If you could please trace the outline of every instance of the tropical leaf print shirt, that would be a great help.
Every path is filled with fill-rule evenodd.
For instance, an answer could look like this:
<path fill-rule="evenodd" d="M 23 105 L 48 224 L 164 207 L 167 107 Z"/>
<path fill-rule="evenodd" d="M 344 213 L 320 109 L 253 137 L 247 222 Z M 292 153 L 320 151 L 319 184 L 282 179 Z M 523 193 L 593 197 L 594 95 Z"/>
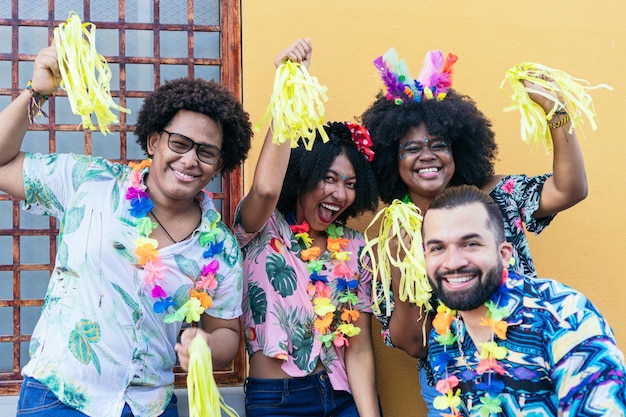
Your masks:
<path fill-rule="evenodd" d="M 436 381 L 452 376 L 458 377 L 462 402 L 465 406 L 460 415 L 476 417 L 485 415 L 478 397 L 484 394 L 486 386 L 501 384 L 505 387 L 499 396 L 501 411 L 494 411 L 490 416 L 514 416 L 613 417 L 626 415 L 626 371 L 623 354 L 617 347 L 613 333 L 607 322 L 585 296 L 561 283 L 553 280 L 527 277 L 511 273 L 506 282 L 508 301 L 505 308 L 512 313 L 504 320 L 508 323 L 505 340 L 497 339 L 497 345 L 509 349 L 506 357 L 499 361 L 505 373 L 490 373 L 490 380 L 484 377 L 481 384 L 477 384 L 476 369 L 481 358 L 462 320 L 457 320 L 450 328 L 458 338 L 458 344 L 446 347 L 433 339 L 438 334 L 433 330 L 430 336 L 429 358 L 434 369 Z M 445 351 L 450 359 L 447 365 L 437 366 L 437 358 Z"/>
<path fill-rule="evenodd" d="M 538 218 L 533 217 L 534 212 L 538 209 L 541 192 L 546 180 L 553 174 L 545 174 L 538 176 L 514 175 L 504 176 L 491 191 L 489 195 L 499 207 L 504 221 L 505 239 L 513 245 L 513 256 L 514 262 L 513 269 L 522 274 L 533 277 L 537 275 L 530 251 L 526 231 L 539 234 L 550 224 L 555 215 Z M 375 316 L 382 324 L 381 333 L 386 346 L 394 347 L 389 332 L 389 322 L 391 316 L 386 314 L 386 302 L 383 296 L 380 308 L 381 314 Z M 378 280 L 378 291 L 381 295 L 383 288 Z M 393 292 L 391 298 L 391 311 L 393 311 Z"/>
<path fill-rule="evenodd" d="M 311 374 L 320 359 L 329 373 L 333 389 L 350 391 L 344 360 L 344 347 L 338 348 L 332 342 L 328 346 L 319 340 L 319 333 L 314 326 L 315 314 L 307 288 L 310 281 L 306 263 L 300 259 L 301 248 L 283 215 L 277 209 L 265 225 L 257 233 L 246 233 L 237 214 L 234 229 L 234 233 L 242 248 L 244 259 L 244 305 L 241 319 L 244 329 L 247 351 L 251 356 L 254 352 L 283 360 L 282 370 L 292 377 L 301 377 Z M 371 313 L 371 274 L 360 265 L 359 256 L 364 244 L 363 235 L 344 225 L 344 238 L 349 240 L 348 247 L 343 250 L 351 253 L 347 266 L 357 274 L 358 284 L 356 291 L 359 303 L 353 308 L 362 312 Z M 329 285 L 333 290 L 333 303 L 339 307 L 336 280 L 327 272 L 333 265 L 327 250 L 320 258 L 325 263 L 323 274 L 329 277 Z"/>
<path fill-rule="evenodd" d="M 172 370 L 176 360 L 174 347 L 182 323 L 165 324 L 163 315 L 153 311 L 154 303 L 134 253 L 135 243 L 138 235 L 129 212 L 130 203 L 125 197 L 131 169 L 127 166 L 88 156 L 56 154 L 46 155 L 26 154 L 24 163 L 25 209 L 33 213 L 54 216 L 59 219 L 59 233 L 55 267 L 50 280 L 41 315 L 33 334 L 30 346 L 31 361 L 23 368 L 23 374 L 34 378 L 45 384 L 62 402 L 91 416 L 120 416 L 125 403 L 129 404 L 136 416 L 159 416 L 164 410 L 172 397 L 174 376 Z M 200 232 L 207 231 L 217 216 L 213 202 L 208 195 L 202 193 L 198 196 L 202 210 L 202 222 L 189 240 L 158 249 L 165 268 L 160 285 L 175 300 L 184 298 L 207 260 L 203 256 L 204 247 L 197 243 Z M 224 319 L 237 318 L 241 313 L 242 258 L 238 244 L 225 225 L 220 222 L 215 230 L 223 237 L 225 250 L 216 256 L 219 262 L 219 269 L 216 274 L 218 284 L 209 315 Z"/>

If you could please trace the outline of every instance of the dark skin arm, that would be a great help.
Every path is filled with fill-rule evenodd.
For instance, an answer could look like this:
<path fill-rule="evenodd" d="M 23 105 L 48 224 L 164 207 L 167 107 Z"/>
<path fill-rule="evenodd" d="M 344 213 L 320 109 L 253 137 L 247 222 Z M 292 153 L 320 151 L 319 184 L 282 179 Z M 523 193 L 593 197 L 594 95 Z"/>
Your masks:
<path fill-rule="evenodd" d="M 536 218 L 543 218 L 557 213 L 573 206 L 587 197 L 588 187 L 583 155 L 575 132 L 568 133 L 571 125 L 569 121 L 562 126 L 550 129 L 553 146 L 553 176 L 547 179 L 542 190 L 538 208 L 532 215 Z M 529 96 L 543 108 L 546 114 L 552 109 L 555 102 L 541 95 L 530 93 Z M 484 192 L 490 192 L 493 188 L 504 176 L 499 175 L 491 178 L 482 188 Z M 547 93 L 543 88 L 527 81 L 523 81 L 526 87 Z M 564 115 L 556 115 L 549 122 L 555 125 Z"/>
<path fill-rule="evenodd" d="M 401 277 L 401 272 L 398 268 L 391 265 L 390 269 L 391 275 L 392 288 L 394 296 L 394 310 L 389 321 L 389 333 L 394 346 L 403 350 L 412 357 L 423 358 L 427 356 L 428 349 L 426 344 L 428 336 L 432 327 L 431 323 L 432 319 L 427 314 L 424 308 L 421 308 L 410 302 L 400 300 L 399 296 L 400 292 L 399 288 Z M 397 244 L 392 241 L 390 244 L 391 253 L 395 253 Z M 410 244 L 408 234 L 404 233 L 403 238 L 407 247 Z"/>

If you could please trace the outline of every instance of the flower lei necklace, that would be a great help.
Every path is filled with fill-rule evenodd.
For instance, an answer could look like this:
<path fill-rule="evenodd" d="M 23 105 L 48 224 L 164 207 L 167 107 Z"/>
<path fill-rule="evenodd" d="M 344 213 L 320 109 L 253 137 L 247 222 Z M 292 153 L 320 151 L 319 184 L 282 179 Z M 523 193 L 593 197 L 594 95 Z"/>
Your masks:
<path fill-rule="evenodd" d="M 487 309 L 485 317 L 481 318 L 480 326 L 490 327 L 492 332 L 490 340 L 476 345 L 481 348 L 480 361 L 475 371 L 465 361 L 465 365 L 468 369 L 462 372 L 461 376 L 468 381 L 475 379 L 474 388 L 478 391 L 484 392 L 480 398 L 479 413 L 481 417 L 487 417 L 494 413 L 502 413 L 500 394 L 504 388 L 504 383 L 496 378 L 496 374 L 503 375 L 505 370 L 501 362 L 508 354 L 508 349 L 497 344 L 496 337 L 505 341 L 508 324 L 503 320 L 511 314 L 506 307 L 498 307 L 499 302 L 506 304 L 507 297 L 504 282 L 509 274 L 504 268 L 502 285 L 484 305 Z M 433 405 L 438 410 L 450 410 L 450 413 L 442 413 L 442 417 L 459 417 L 461 408 L 467 412 L 472 408 L 471 401 L 465 407 L 460 397 L 461 392 L 460 388 L 455 389 L 461 382 L 457 376 L 450 374 L 448 370 L 448 365 L 453 359 L 447 352 L 448 347 L 456 343 L 463 359 L 465 358 L 458 336 L 451 331 L 451 322 L 456 321 L 458 334 L 459 326 L 457 312 L 449 308 L 440 302 L 437 312 L 432 324 L 438 336 L 433 339 L 444 346 L 444 351 L 432 359 L 432 368 L 437 370 L 445 367 L 445 377 L 437 382 L 436 388 L 442 395 L 435 398 Z"/>
<path fill-rule="evenodd" d="M 346 262 L 350 259 L 351 252 L 342 251 L 348 246 L 349 240 L 343 238 L 343 227 L 332 224 L 327 227 L 325 231 L 327 235 L 327 249 L 331 254 L 333 267 L 331 272 L 336 278 L 336 290 L 339 295 L 335 297 L 341 304 L 341 310 L 333 304 L 333 289 L 329 283 L 327 276 L 321 274 L 324 269 L 324 261 L 320 259 L 321 251 L 320 247 L 312 246 L 312 240 L 308 234 L 309 224 L 305 221 L 299 225 L 289 225 L 296 238 L 304 247 L 300 255 L 302 260 L 307 263 L 307 268 L 311 275 L 307 290 L 313 304 L 313 308 L 317 317 L 314 322 L 314 328 L 320 332 L 319 339 L 327 348 L 332 344 L 338 347 L 349 345 L 348 338 L 359 334 L 361 329 L 352 323 L 360 317 L 360 312 L 352 307 L 359 301 L 355 291 L 358 285 L 358 281 Z"/>
<path fill-rule="evenodd" d="M 139 258 L 137 262 L 144 271 L 144 282 L 147 287 L 151 288 L 150 293 L 155 300 L 153 307 L 154 312 L 158 314 L 166 313 L 163 320 L 167 323 L 183 321 L 189 323 L 199 321 L 202 313 L 212 305 L 212 298 L 218 285 L 217 272 L 220 264 L 216 258 L 205 264 L 195 282 L 181 287 L 173 296 L 166 293 L 159 283 L 163 280 L 165 267 L 158 251 L 158 241 L 149 237 L 151 233 L 158 226 L 147 217 L 154 205 L 146 190 L 143 179 L 152 163 L 151 158 L 137 163 L 132 162 L 128 164 L 132 169 L 130 176 L 130 184 L 125 196 L 130 203 L 129 211 L 131 216 L 135 218 L 134 225 L 139 236 L 135 242 L 135 255 Z M 205 259 L 210 258 L 223 251 L 224 239 L 217 226 L 220 219 L 219 213 L 212 211 L 206 214 L 210 222 L 209 232 L 201 232 L 198 243 L 206 248 L 202 255 Z"/>

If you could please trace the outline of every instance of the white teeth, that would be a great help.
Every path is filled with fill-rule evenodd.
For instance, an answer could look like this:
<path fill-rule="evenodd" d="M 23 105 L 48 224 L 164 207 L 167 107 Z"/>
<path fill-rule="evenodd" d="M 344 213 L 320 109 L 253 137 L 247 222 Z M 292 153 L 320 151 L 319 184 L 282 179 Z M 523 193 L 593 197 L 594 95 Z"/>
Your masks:
<path fill-rule="evenodd" d="M 195 178 L 191 175 L 189 175 L 176 170 L 174 170 L 176 174 L 182 177 L 190 179 Z"/>
<path fill-rule="evenodd" d="M 469 281 L 473 278 L 469 276 L 464 276 L 466 277 L 461 277 L 451 278 L 449 277 L 445 279 L 451 284 L 456 285 L 464 283 Z"/>
<path fill-rule="evenodd" d="M 420 174 L 429 173 L 434 173 L 438 172 L 438 168 L 423 168 L 425 169 L 421 169 L 418 171 Z"/>
<path fill-rule="evenodd" d="M 331 211 L 332 211 L 336 212 L 340 210 L 340 207 L 336 206 L 333 206 L 325 203 L 321 203 L 321 206 Z"/>

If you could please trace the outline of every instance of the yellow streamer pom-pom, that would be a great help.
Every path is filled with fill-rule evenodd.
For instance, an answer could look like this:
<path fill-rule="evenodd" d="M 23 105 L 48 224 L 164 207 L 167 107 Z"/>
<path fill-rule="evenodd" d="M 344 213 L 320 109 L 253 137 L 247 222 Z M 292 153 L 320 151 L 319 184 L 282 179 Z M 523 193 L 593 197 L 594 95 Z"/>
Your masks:
<path fill-rule="evenodd" d="M 273 135 L 273 143 L 280 144 L 290 140 L 292 149 L 298 147 L 298 140 L 301 138 L 307 150 L 311 150 L 318 130 L 324 142 L 328 142 L 328 136 L 323 128 L 324 120 L 324 104 L 328 99 L 326 95 L 327 88 L 319 84 L 316 77 L 311 77 L 306 68 L 301 64 L 287 60 L 276 69 L 274 89 L 268 106 L 255 130 L 258 131 L 260 125 L 269 119 Z"/>
<path fill-rule="evenodd" d="M 595 113 L 589 91 L 600 88 L 612 89 L 612 87 L 604 84 L 593 86 L 586 80 L 575 78 L 560 70 L 554 69 L 535 63 L 527 62 L 515 66 L 508 70 L 500 86 L 504 91 L 504 85 L 507 81 L 513 91 L 511 96 L 512 105 L 504 109 L 505 112 L 519 110 L 521 117 L 521 137 L 524 142 L 532 142 L 536 147 L 543 141 L 547 152 L 553 148 L 548 123 L 555 115 L 556 111 L 565 108 L 569 116 L 570 122 L 570 133 L 583 123 L 583 115 L 589 120 L 592 130 L 596 130 Z M 540 106 L 529 98 L 528 92 L 540 94 L 554 102 L 553 108 L 546 115 Z M 521 80 L 527 80 L 542 87 L 549 92 L 555 93 L 554 95 L 527 88 L 522 84 Z"/>
<path fill-rule="evenodd" d="M 130 114 L 129 110 L 114 103 L 110 93 L 110 87 L 111 71 L 104 57 L 96 52 L 95 25 L 88 22 L 83 24 L 75 12 L 70 12 L 68 19 L 54 29 L 54 38 L 62 80 L 60 85 L 67 93 L 73 114 L 82 116 L 82 127 L 96 130 L 91 117 L 95 115 L 100 131 L 105 134 L 110 132 L 108 125 L 118 123 L 118 118 L 111 112 L 110 108 Z"/>
<path fill-rule="evenodd" d="M 391 267 L 397 267 L 400 272 L 399 294 L 395 295 L 402 301 L 408 301 L 429 310 L 432 308 L 430 301 L 432 289 L 427 278 L 421 234 L 422 216 L 419 208 L 413 203 L 405 203 L 399 200 L 394 200 L 391 205 L 379 211 L 365 231 L 366 243 L 361 256 L 361 261 L 366 255 L 370 258 L 373 277 L 372 281 L 374 298 L 373 308 L 376 313 L 380 313 L 380 304 L 385 298 L 387 307 L 386 315 L 390 316 Z M 380 227 L 378 235 L 375 239 L 368 239 L 366 231 L 380 220 Z M 377 283 L 380 279 L 383 293 L 379 294 L 377 290 Z"/>
<path fill-rule="evenodd" d="M 189 417 L 218 417 L 222 416 L 220 408 L 230 417 L 239 417 L 236 411 L 225 403 L 219 392 L 217 385 L 213 377 L 213 372 L 211 354 L 210 350 L 204 338 L 200 336 L 196 336 L 191 340 L 189 348 L 189 366 L 187 378 Z"/>

